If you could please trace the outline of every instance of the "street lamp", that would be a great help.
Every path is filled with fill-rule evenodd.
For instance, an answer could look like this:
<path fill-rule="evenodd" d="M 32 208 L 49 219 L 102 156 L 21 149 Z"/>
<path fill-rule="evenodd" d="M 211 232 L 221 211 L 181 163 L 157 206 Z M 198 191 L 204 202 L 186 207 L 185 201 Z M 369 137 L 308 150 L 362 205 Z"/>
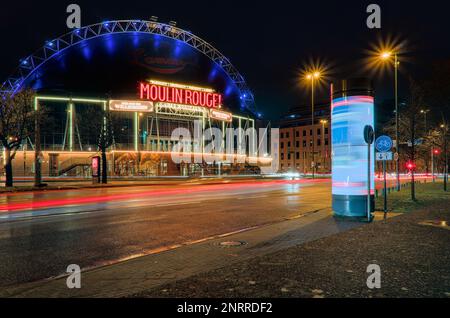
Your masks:
<path fill-rule="evenodd" d="M 325 119 L 321 119 L 320 122 L 322 125 L 322 147 L 325 147 L 325 126 L 328 122 L 329 121 Z M 325 172 L 327 168 L 326 167 L 326 160 L 324 162 L 325 170 Z"/>
<path fill-rule="evenodd" d="M 431 151 L 431 164 L 432 176 L 432 180 L 433 184 L 435 182 L 434 171 L 434 157 L 435 155 L 439 155 L 440 152 L 439 149 L 434 149 L 432 146 Z"/>
<path fill-rule="evenodd" d="M 444 140 L 444 154 L 445 158 L 444 160 L 445 164 L 444 169 L 444 191 L 447 191 L 447 187 L 448 169 L 448 155 L 447 142 L 448 126 L 445 124 L 441 124 L 440 127 L 442 130 L 442 132 Z"/>
<path fill-rule="evenodd" d="M 311 82 L 311 114 L 312 136 L 312 177 L 314 180 L 315 176 L 315 138 L 314 117 L 314 93 L 315 83 L 320 80 L 321 76 L 322 75 L 320 70 L 313 70 L 305 74 L 306 81 L 307 80 Z"/>
<path fill-rule="evenodd" d="M 421 108 L 420 113 L 424 115 L 424 136 L 425 138 L 428 134 L 427 127 L 427 113 L 431 110 L 429 109 L 422 109 Z M 426 172 L 428 175 L 428 161 L 426 158 Z M 431 153 L 433 152 L 433 148 L 431 146 Z"/>
<path fill-rule="evenodd" d="M 424 116 L 424 122 L 425 134 L 427 134 L 427 113 L 431 110 L 427 109 L 423 109 L 419 112 L 422 113 Z"/>
<path fill-rule="evenodd" d="M 398 68 L 399 64 L 397 51 L 392 50 L 385 50 L 380 52 L 378 57 L 380 61 L 385 62 L 390 61 L 393 56 L 394 62 L 394 87 L 395 119 L 395 126 L 396 146 L 396 151 L 399 156 L 399 127 L 398 104 Z M 399 158 L 396 161 L 396 185 L 397 191 L 400 191 L 400 187 L 399 164 Z"/>

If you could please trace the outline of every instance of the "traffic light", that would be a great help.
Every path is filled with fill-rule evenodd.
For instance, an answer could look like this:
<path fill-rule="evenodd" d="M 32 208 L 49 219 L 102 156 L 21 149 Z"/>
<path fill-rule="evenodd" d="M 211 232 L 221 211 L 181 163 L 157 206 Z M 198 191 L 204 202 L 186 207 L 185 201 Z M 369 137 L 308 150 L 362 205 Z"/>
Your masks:
<path fill-rule="evenodd" d="M 433 149 L 433 154 L 435 155 L 439 155 L 440 154 L 440 150 L 438 149 Z"/>
<path fill-rule="evenodd" d="M 406 164 L 406 168 L 410 171 L 414 170 L 416 168 L 416 164 L 412 161 L 408 161 Z"/>

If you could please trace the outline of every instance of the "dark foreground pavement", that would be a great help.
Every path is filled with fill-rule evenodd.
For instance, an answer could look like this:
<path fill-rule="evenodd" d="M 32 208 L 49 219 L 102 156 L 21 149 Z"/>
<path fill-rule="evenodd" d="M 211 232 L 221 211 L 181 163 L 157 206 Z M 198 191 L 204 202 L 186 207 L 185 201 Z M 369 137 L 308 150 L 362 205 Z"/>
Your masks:
<path fill-rule="evenodd" d="M 450 297 L 450 227 L 426 225 L 420 223 L 432 220 L 450 222 L 449 200 L 443 200 L 426 209 L 370 224 L 273 253 L 237 263 L 229 266 L 164 285 L 133 296 L 138 297 L 298 297 Z M 369 275 L 366 271 L 368 264 L 378 264 L 381 269 L 381 288 L 370 290 L 365 283 Z"/>

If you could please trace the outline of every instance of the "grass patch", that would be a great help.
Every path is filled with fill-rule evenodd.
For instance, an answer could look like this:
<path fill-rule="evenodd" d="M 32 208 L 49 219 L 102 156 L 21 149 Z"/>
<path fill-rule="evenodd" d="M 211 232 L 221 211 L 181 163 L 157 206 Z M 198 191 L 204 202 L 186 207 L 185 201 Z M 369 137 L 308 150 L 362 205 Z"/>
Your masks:
<path fill-rule="evenodd" d="M 450 204 L 450 191 L 444 192 L 442 182 L 433 183 L 429 182 L 430 183 L 421 183 L 415 185 L 416 201 L 411 201 L 411 185 L 402 188 L 400 192 L 395 191 L 388 194 L 387 199 L 388 212 L 397 212 L 401 213 L 412 212 L 416 210 L 422 209 L 427 207 L 434 203 L 446 201 Z M 375 211 L 383 211 L 383 201 L 382 190 L 379 191 L 379 197 L 375 201 Z"/>

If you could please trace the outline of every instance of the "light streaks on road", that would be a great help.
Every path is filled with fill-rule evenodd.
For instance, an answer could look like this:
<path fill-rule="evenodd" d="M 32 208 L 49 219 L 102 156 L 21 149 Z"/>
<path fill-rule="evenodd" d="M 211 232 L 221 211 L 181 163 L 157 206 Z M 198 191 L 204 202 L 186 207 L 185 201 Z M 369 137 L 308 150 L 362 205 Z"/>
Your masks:
<path fill-rule="evenodd" d="M 33 193 L 31 198 L 24 201 L 17 201 L 17 197 L 9 202 L 7 202 L 9 198 L 7 194 L 0 196 L 6 203 L 0 204 L 0 212 L 9 212 L 61 207 L 68 207 L 82 205 L 124 201 L 129 202 L 142 199 L 168 197 L 174 197 L 174 201 L 177 195 L 215 194 L 226 195 L 226 193 L 244 191 L 253 188 L 257 190 L 267 190 L 267 188 L 278 185 L 291 185 L 330 182 L 326 179 L 318 179 L 314 180 L 306 179 L 301 179 L 297 180 L 268 180 L 260 181 L 260 180 L 230 183 L 211 184 L 190 186 L 180 186 L 171 188 L 143 190 L 138 192 L 126 193 L 126 187 L 122 188 L 125 193 L 113 194 L 107 193 L 86 196 L 85 191 L 75 190 L 57 190 L 54 192 L 65 191 L 71 197 L 59 198 L 41 198 L 42 192 Z M 175 200 L 172 204 L 179 204 Z M 171 204 L 171 202 L 162 204 Z M 49 190 L 46 194 L 50 194 Z"/>

